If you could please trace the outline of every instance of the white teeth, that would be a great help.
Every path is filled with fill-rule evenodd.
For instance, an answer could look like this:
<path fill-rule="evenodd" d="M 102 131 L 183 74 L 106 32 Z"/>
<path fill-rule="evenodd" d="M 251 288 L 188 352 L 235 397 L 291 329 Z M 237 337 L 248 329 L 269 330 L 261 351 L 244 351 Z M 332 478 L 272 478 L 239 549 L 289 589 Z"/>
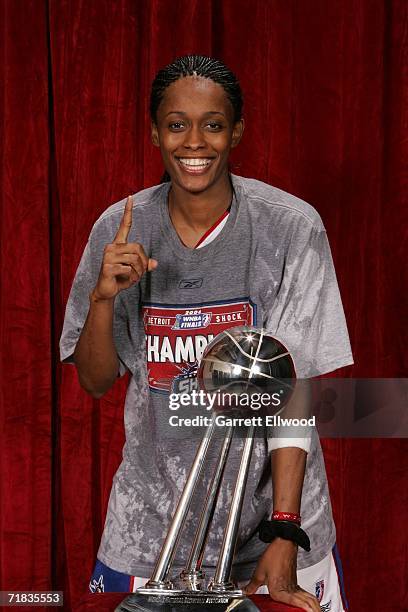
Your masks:
<path fill-rule="evenodd" d="M 185 165 L 189 166 L 202 167 L 207 166 L 211 161 L 211 159 L 195 158 L 180 158 L 179 161 Z"/>

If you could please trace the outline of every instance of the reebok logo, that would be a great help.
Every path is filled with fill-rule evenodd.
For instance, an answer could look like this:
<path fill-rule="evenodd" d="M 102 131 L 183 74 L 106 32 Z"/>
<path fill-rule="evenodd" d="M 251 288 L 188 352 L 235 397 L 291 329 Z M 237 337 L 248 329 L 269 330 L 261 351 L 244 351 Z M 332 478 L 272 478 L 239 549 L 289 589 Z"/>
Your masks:
<path fill-rule="evenodd" d="M 203 278 L 197 278 L 195 279 L 184 279 L 180 280 L 179 284 L 179 288 L 182 289 L 194 289 L 199 288 L 202 286 L 203 282 Z"/>

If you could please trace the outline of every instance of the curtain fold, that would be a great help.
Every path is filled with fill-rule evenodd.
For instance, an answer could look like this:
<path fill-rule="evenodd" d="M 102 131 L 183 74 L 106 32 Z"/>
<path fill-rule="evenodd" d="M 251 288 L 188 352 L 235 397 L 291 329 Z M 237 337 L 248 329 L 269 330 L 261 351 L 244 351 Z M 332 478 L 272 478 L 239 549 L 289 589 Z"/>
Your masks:
<path fill-rule="evenodd" d="M 67 610 L 74 609 L 87 587 L 101 535 L 112 478 L 120 462 L 123 439 L 123 400 L 127 381 L 121 379 L 99 403 L 91 399 L 79 388 L 74 367 L 59 365 L 57 345 L 70 286 L 93 223 L 109 204 L 159 181 L 163 171 L 159 153 L 150 143 L 149 86 L 157 69 L 185 52 L 219 56 L 237 73 L 245 93 L 245 134 L 231 161 L 233 172 L 267 181 L 310 202 L 319 211 L 328 232 L 352 342 L 355 365 L 336 374 L 359 377 L 399 377 L 407 374 L 404 329 L 406 214 L 406 69 L 407 9 L 403 0 L 342 0 L 302 2 L 295 0 L 210 0 L 206 1 L 128 0 L 4 0 L 0 3 L 1 139 L 1 310 L 0 319 L 2 391 L 1 400 L 1 589 L 64 589 Z M 407 577 L 408 465 L 406 440 L 324 440 L 324 450 L 351 610 L 408 610 Z"/>
<path fill-rule="evenodd" d="M 1 239 L 1 374 L 2 378 L 1 417 L 1 588 L 29 589 L 33 588 L 50 589 L 51 545 L 51 477 L 52 463 L 51 440 L 52 417 L 51 340 L 52 319 L 50 294 L 49 191 L 49 127 L 46 10 L 43 3 L 17 1 L 1 4 L 1 118 Z M 23 27 L 22 16 L 31 27 Z"/>

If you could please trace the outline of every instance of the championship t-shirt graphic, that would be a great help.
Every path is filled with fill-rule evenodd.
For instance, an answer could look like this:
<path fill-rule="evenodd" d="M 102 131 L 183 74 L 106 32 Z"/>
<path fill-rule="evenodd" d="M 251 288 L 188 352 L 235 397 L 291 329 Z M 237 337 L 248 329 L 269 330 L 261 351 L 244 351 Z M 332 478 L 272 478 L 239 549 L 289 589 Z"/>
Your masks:
<path fill-rule="evenodd" d="M 146 339 L 147 362 L 149 375 L 149 386 L 153 391 L 165 393 L 187 393 L 196 387 L 196 375 L 198 364 L 207 345 L 221 332 L 232 327 L 256 324 L 256 305 L 251 302 L 249 298 L 239 298 L 235 300 L 183 305 L 144 303 L 143 308 L 143 317 Z"/>

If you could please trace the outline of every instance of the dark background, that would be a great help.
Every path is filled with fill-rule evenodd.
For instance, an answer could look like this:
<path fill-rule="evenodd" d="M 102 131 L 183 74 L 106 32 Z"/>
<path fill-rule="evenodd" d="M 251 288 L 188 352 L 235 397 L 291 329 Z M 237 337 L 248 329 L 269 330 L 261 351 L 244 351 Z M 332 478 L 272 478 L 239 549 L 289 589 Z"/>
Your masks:
<path fill-rule="evenodd" d="M 150 144 L 148 98 L 150 82 L 159 67 L 188 52 L 214 55 L 224 60 L 239 76 L 245 95 L 246 132 L 233 158 L 233 172 L 274 184 L 312 203 L 321 214 L 328 232 L 349 327 L 356 365 L 341 374 L 359 377 L 399 377 L 405 375 L 404 302 L 406 291 L 404 240 L 407 224 L 403 198 L 406 192 L 406 76 L 407 4 L 401 0 L 256 0 L 144 0 L 0 0 L 0 17 L 1 239 L 1 522 L 1 589 L 63 589 L 70 610 L 86 589 L 100 539 L 111 480 L 121 458 L 124 380 L 100 402 L 91 400 L 78 386 L 74 368 L 59 365 L 57 346 L 69 289 L 92 224 L 107 205 L 159 180 L 162 168 L 158 152 Z M 407 440 L 324 440 L 324 448 L 351 611 L 408 611 L 408 473 Z"/>

